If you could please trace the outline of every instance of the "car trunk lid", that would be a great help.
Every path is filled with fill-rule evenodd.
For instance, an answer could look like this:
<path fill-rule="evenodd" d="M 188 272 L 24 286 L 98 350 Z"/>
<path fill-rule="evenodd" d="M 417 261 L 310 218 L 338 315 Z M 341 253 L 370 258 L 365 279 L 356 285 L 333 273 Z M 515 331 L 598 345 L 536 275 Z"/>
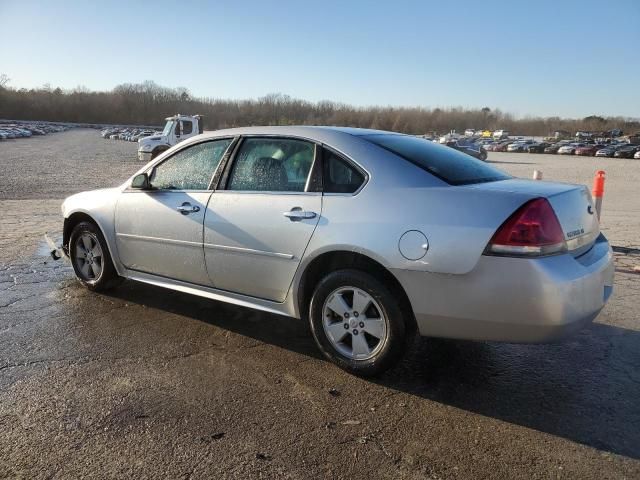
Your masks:
<path fill-rule="evenodd" d="M 600 232 L 599 223 L 591 195 L 587 187 L 583 185 L 516 179 L 507 180 L 470 185 L 470 188 L 508 192 L 533 198 L 546 198 L 551 205 L 561 225 L 569 251 L 575 256 L 582 254 L 592 246 Z"/>

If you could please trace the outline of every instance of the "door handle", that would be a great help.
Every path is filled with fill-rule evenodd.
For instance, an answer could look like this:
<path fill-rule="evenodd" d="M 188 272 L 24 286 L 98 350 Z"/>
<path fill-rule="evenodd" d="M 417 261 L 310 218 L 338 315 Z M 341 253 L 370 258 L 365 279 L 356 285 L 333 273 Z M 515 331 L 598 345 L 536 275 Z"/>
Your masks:
<path fill-rule="evenodd" d="M 292 221 L 299 221 L 305 219 L 311 219 L 315 218 L 317 214 L 312 211 L 304 211 L 299 207 L 295 207 L 288 212 L 284 212 L 283 215 L 288 218 Z"/>
<path fill-rule="evenodd" d="M 188 202 L 184 202 L 183 204 L 175 208 L 181 213 L 181 214 L 186 215 L 200 211 L 200 207 L 198 206 L 193 206 Z"/>

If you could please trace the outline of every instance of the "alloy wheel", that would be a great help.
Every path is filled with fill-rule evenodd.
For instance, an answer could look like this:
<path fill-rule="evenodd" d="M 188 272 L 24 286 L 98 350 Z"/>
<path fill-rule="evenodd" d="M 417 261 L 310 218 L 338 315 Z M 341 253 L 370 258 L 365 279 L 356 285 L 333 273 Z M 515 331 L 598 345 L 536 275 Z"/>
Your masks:
<path fill-rule="evenodd" d="M 355 287 L 346 286 L 333 291 L 326 299 L 323 306 L 323 325 L 324 331 L 330 343 L 341 355 L 354 360 L 366 360 L 375 356 L 384 346 L 388 338 L 389 324 L 383 310 L 373 297 L 363 290 Z"/>
<path fill-rule="evenodd" d="M 96 236 L 89 232 L 83 232 L 77 239 L 75 245 L 75 256 L 74 261 L 78 271 L 82 276 L 85 281 L 94 281 L 99 279 L 102 273 L 104 265 L 103 262 L 103 253 L 99 242 Z"/>

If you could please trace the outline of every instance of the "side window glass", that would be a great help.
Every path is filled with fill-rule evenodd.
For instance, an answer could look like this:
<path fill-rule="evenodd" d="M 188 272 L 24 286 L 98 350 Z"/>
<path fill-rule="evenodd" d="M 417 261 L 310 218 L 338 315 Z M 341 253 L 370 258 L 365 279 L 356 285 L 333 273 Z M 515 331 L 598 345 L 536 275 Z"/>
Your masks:
<path fill-rule="evenodd" d="M 228 190 L 245 191 L 288 191 L 303 192 L 310 172 L 314 157 L 314 144 L 299 140 L 279 138 L 246 138 L 243 142 L 235 160 L 228 184 Z"/>
<path fill-rule="evenodd" d="M 180 151 L 156 167 L 153 172 L 150 181 L 152 187 L 156 189 L 181 190 L 207 190 L 211 179 L 226 150 L 231 143 L 232 139 L 225 139 L 198 144 Z"/>
<path fill-rule="evenodd" d="M 326 193 L 354 193 L 361 187 L 365 179 L 364 175 L 347 161 L 330 150 L 325 149 L 323 163 L 323 191 Z"/>
<path fill-rule="evenodd" d="M 187 135 L 187 134 L 191 134 L 193 130 L 193 126 L 191 121 L 182 121 L 182 134 Z"/>

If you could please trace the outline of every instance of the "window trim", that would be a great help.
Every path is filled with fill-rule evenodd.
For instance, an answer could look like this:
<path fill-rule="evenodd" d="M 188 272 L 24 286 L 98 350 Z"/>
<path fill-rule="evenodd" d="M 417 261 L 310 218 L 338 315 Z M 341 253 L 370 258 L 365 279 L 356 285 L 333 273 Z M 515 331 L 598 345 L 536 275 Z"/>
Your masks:
<path fill-rule="evenodd" d="M 305 192 L 312 193 L 323 193 L 323 149 L 321 145 L 315 142 L 314 147 L 314 158 L 305 186 Z"/>
<path fill-rule="evenodd" d="M 314 192 L 308 191 L 309 181 L 314 171 L 314 168 L 318 161 L 319 148 L 320 144 L 315 140 L 303 137 L 299 137 L 292 135 L 266 134 L 243 134 L 240 137 L 233 151 L 222 175 L 215 191 L 219 193 L 253 194 L 282 195 L 321 195 L 323 192 Z M 238 154 L 244 144 L 245 140 L 250 138 L 256 138 L 293 140 L 302 141 L 311 144 L 314 148 L 314 156 L 303 191 L 256 190 L 233 190 L 229 189 L 229 182 L 237 160 Z"/>
<path fill-rule="evenodd" d="M 230 154 L 239 137 L 237 136 L 224 136 L 220 137 L 203 139 L 199 141 L 181 145 L 182 146 L 165 158 L 159 159 L 142 173 L 146 173 L 150 176 L 154 170 L 165 162 L 187 149 L 202 144 L 231 139 L 231 142 L 223 154 L 221 159 L 211 176 L 207 189 L 153 189 L 149 190 L 131 189 L 131 178 L 125 192 L 139 193 L 162 192 L 184 193 L 189 192 L 197 193 L 204 192 L 210 192 L 215 191 L 215 183 L 216 175 L 223 167 L 223 163 Z"/>

